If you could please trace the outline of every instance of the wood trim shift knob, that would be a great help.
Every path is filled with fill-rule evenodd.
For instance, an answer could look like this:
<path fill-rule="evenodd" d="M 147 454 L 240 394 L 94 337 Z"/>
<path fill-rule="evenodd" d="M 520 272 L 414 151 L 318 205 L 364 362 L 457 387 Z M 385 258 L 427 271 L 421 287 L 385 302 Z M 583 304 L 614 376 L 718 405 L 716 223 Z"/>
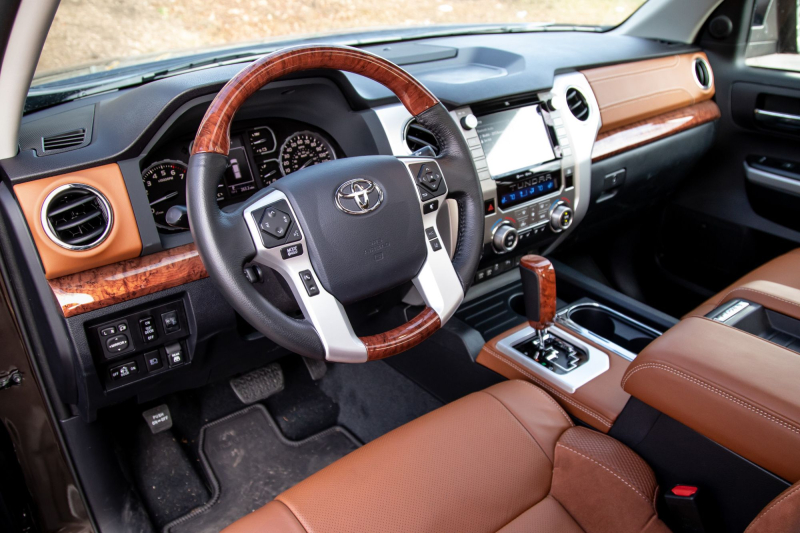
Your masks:
<path fill-rule="evenodd" d="M 546 258 L 535 255 L 526 255 L 521 260 L 520 269 L 523 286 L 526 314 L 531 327 L 538 330 L 545 329 L 553 324 L 557 306 L 556 293 L 556 279 L 555 270 L 551 262 Z"/>

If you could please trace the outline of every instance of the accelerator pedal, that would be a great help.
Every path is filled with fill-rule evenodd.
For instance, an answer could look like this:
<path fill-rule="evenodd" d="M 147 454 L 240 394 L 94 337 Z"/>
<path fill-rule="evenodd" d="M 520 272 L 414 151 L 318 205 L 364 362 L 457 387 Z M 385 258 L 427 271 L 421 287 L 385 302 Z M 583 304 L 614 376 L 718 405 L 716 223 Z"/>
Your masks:
<path fill-rule="evenodd" d="M 302 357 L 306 367 L 313 381 L 318 381 L 326 375 L 327 371 L 327 366 L 324 360 L 313 359 L 306 357 Z"/>
<path fill-rule="evenodd" d="M 245 404 L 251 404 L 263 400 L 284 389 L 284 378 L 282 370 L 278 363 L 272 363 L 266 366 L 243 375 L 231 379 L 230 383 L 234 392 L 241 402 Z"/>

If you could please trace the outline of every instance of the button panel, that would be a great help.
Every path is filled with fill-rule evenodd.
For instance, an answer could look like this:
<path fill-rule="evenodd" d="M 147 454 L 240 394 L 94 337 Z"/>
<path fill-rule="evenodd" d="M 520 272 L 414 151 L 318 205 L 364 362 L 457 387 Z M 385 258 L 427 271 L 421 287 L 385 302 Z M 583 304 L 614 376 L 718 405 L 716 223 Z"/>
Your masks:
<path fill-rule="evenodd" d="M 92 352 L 98 369 L 97 373 L 104 382 L 107 390 L 126 385 L 130 382 L 146 379 L 149 375 L 169 371 L 174 367 L 190 363 L 191 358 L 186 349 L 188 345 L 186 341 L 191 334 L 183 299 L 134 311 L 129 311 L 127 315 L 100 323 L 90 323 L 86 326 Z M 170 361 L 165 348 L 177 346 L 180 355 L 178 362 L 174 353 Z"/>
<path fill-rule="evenodd" d="M 310 270 L 304 270 L 299 273 L 299 275 L 308 295 L 312 297 L 318 295 L 320 292 L 317 282 L 316 282 L 312 273 Z"/>
<path fill-rule="evenodd" d="M 296 242 L 302 239 L 302 233 L 297 222 L 292 219 L 288 203 L 284 200 L 280 200 L 263 208 L 253 211 L 252 216 L 259 230 L 263 245 L 267 248 L 274 248 L 287 243 Z"/>

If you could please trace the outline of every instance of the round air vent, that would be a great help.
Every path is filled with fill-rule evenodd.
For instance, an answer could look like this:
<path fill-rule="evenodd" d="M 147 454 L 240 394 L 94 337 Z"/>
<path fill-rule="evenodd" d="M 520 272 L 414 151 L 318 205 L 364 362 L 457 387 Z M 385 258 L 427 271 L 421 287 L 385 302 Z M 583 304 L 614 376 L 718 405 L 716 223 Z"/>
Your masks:
<path fill-rule="evenodd" d="M 706 90 L 710 88 L 712 84 L 712 76 L 710 68 L 707 62 L 702 58 L 697 57 L 694 61 L 693 66 L 695 80 L 702 89 Z"/>
<path fill-rule="evenodd" d="M 440 147 L 437 140 L 431 131 L 421 125 L 415 120 L 411 120 L 406 127 L 405 136 L 406 143 L 410 150 L 416 155 L 423 155 L 434 156 L 440 154 Z M 433 154 L 429 153 L 431 150 Z"/>
<path fill-rule="evenodd" d="M 48 195 L 42 208 L 41 219 L 43 227 L 48 237 L 61 247 L 76 251 L 89 250 L 101 244 L 109 234 L 113 221 L 113 214 L 108 200 L 98 191 L 92 187 L 82 184 L 69 184 L 57 188 Z"/>
<path fill-rule="evenodd" d="M 570 111 L 578 120 L 585 121 L 588 119 L 590 112 L 589 106 L 583 94 L 575 88 L 568 88 L 566 95 L 566 101 Z"/>

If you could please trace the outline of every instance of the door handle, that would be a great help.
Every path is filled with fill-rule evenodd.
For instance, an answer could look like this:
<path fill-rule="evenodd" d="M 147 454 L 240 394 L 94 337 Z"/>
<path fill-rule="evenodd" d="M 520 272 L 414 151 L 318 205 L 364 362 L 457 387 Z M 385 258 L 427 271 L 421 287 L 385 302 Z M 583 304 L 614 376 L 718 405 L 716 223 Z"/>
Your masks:
<path fill-rule="evenodd" d="M 746 178 L 749 182 L 754 183 L 773 190 L 797 196 L 800 196 L 800 179 L 794 179 L 790 177 L 767 171 L 751 166 L 745 162 L 744 167 Z"/>
<path fill-rule="evenodd" d="M 777 129 L 800 129 L 800 115 L 797 115 L 759 109 L 755 109 L 755 118 L 756 122 L 766 127 Z"/>

